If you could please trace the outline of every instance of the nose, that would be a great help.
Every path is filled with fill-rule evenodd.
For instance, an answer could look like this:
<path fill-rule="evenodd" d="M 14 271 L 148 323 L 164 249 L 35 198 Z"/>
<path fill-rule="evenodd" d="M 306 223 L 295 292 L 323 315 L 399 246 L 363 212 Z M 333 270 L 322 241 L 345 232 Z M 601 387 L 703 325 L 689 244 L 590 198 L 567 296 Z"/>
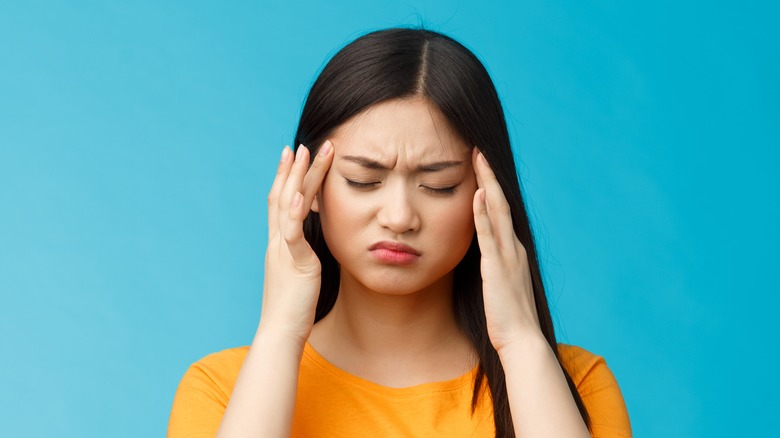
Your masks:
<path fill-rule="evenodd" d="M 404 184 L 396 184 L 396 187 L 387 187 L 380 207 L 377 214 L 377 220 L 379 225 L 399 235 L 412 231 L 417 231 L 420 226 L 420 219 L 417 208 L 413 204 L 413 200 Z"/>

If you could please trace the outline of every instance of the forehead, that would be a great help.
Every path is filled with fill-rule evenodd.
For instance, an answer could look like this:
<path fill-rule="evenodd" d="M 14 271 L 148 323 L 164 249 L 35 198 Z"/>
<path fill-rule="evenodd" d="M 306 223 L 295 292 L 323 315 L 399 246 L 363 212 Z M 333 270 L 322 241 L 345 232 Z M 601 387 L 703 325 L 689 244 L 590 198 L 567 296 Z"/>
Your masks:
<path fill-rule="evenodd" d="M 458 135 L 444 115 L 433 105 L 423 98 L 392 100 L 375 105 L 353 117 L 335 130 L 332 139 L 337 156 L 342 155 L 359 155 L 371 157 L 387 163 L 428 161 L 436 159 L 451 159 L 462 158 L 470 149 L 463 139 Z"/>

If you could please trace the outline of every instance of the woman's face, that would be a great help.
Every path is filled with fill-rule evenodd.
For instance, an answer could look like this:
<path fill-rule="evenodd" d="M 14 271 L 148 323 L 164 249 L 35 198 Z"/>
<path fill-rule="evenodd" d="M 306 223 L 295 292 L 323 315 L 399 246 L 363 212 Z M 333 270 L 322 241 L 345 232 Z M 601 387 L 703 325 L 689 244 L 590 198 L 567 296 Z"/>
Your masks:
<path fill-rule="evenodd" d="M 472 202 L 477 186 L 471 159 L 471 147 L 464 142 L 441 113 L 425 99 L 415 98 L 377 104 L 341 125 L 330 138 L 335 150 L 334 160 L 312 209 L 319 212 L 325 241 L 341 268 L 342 285 L 362 286 L 378 293 L 397 294 L 412 293 L 432 286 L 448 287 L 451 283 L 451 272 L 464 256 L 471 243 L 474 233 Z M 405 245 L 409 248 L 398 248 L 396 244 Z"/>

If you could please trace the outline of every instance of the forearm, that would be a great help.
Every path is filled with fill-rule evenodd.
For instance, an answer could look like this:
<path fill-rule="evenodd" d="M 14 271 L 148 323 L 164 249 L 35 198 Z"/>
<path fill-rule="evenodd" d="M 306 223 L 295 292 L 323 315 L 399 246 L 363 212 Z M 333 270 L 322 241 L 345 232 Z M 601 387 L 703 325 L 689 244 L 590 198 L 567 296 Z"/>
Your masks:
<path fill-rule="evenodd" d="M 297 390 L 298 376 L 303 346 L 284 337 L 264 331 L 260 328 L 257 333 L 242 366 L 217 434 L 217 438 L 263 437 L 289 437 L 291 429 Z"/>
<path fill-rule="evenodd" d="M 591 437 L 580 414 L 560 366 L 552 349 L 540 333 L 532 333 L 502 348 L 499 354 L 505 373 L 509 401 L 516 437 L 521 438 L 572 437 Z"/>

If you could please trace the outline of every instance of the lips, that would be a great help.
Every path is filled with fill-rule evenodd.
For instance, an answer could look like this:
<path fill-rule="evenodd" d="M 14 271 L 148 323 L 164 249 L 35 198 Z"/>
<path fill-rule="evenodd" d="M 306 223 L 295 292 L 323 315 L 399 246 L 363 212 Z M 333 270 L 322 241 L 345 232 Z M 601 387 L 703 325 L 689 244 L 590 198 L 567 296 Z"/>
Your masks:
<path fill-rule="evenodd" d="M 408 253 L 417 256 L 421 255 L 419 251 L 407 245 L 396 242 L 386 241 L 374 243 L 368 250 L 372 251 L 380 249 L 383 249 L 395 252 Z"/>
<path fill-rule="evenodd" d="M 420 259 L 420 252 L 413 248 L 407 245 L 395 242 L 387 241 L 374 243 L 370 248 L 370 253 L 374 260 L 384 265 L 406 266 L 415 264 Z"/>

